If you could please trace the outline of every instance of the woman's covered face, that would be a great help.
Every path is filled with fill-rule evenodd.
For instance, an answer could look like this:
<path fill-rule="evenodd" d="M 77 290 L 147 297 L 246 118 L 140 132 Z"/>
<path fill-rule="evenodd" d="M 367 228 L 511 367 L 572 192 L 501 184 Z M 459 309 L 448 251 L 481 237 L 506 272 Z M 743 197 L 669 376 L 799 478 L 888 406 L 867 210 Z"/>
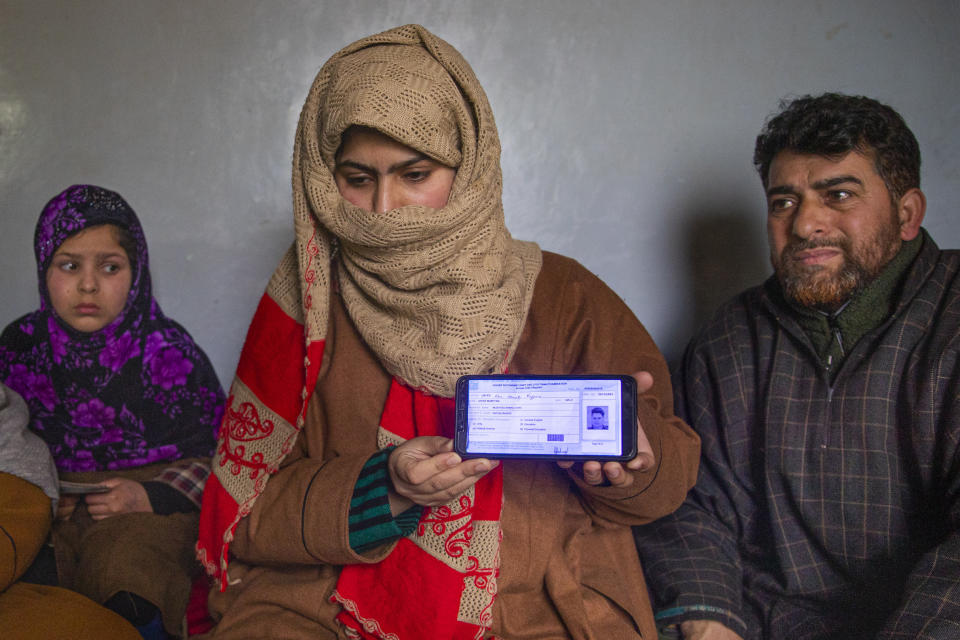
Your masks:
<path fill-rule="evenodd" d="M 52 305 L 58 317 L 76 330 L 88 333 L 98 331 L 116 319 L 124 308 L 132 282 L 132 270 L 127 253 L 118 241 L 119 230 L 113 225 L 106 224 L 85 229 L 67 238 L 54 253 L 46 273 L 46 283 Z"/>
<path fill-rule="evenodd" d="M 446 205 L 457 170 L 440 163 L 417 151 L 389 137 L 371 129 L 349 129 L 344 135 L 342 145 L 336 161 L 335 178 L 339 192 L 347 200 L 356 206 L 372 212 L 382 213 L 408 205 L 421 205 L 436 209 Z"/>

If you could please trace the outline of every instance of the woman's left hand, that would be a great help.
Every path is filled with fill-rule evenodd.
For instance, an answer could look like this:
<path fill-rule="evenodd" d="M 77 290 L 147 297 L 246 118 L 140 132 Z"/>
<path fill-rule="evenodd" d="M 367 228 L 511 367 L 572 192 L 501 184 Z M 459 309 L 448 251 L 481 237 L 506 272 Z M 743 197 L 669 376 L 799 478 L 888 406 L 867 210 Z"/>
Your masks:
<path fill-rule="evenodd" d="M 590 485 L 602 485 L 605 479 L 613 486 L 620 487 L 626 487 L 631 485 L 634 479 L 632 473 L 626 473 L 620 462 L 607 462 L 602 464 L 598 461 L 588 461 L 583 464 L 583 481 Z M 655 462 L 652 448 L 638 419 L 637 455 L 626 464 L 627 469 L 642 471 L 653 467 Z M 637 382 L 638 394 L 643 394 L 653 386 L 653 376 L 647 372 L 638 372 L 633 375 Z M 574 461 L 558 461 L 558 466 L 567 469 L 574 465 Z"/>
<path fill-rule="evenodd" d="M 85 500 L 89 514 L 95 520 L 101 520 L 109 517 L 126 513 L 141 512 L 153 512 L 146 490 L 141 483 L 123 478 L 110 478 L 99 483 L 112 488 L 109 492 L 97 494 L 89 494 L 85 496 Z"/>

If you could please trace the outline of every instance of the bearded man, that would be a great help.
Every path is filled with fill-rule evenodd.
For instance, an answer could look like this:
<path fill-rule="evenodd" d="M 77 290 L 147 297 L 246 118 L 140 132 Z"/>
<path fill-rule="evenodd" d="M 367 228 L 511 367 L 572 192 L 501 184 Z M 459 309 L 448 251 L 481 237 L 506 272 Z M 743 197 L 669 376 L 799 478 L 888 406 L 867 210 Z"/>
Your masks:
<path fill-rule="evenodd" d="M 919 179 L 920 148 L 899 113 L 865 97 L 827 94 L 793 100 L 769 121 L 757 140 L 754 160 L 765 189 L 773 278 L 728 302 L 690 344 L 675 383 L 678 412 L 703 438 L 699 483 L 676 514 L 635 530 L 661 634 L 690 639 L 757 639 L 960 638 L 960 318 L 960 251 L 941 251 L 921 226 L 926 206 Z"/>

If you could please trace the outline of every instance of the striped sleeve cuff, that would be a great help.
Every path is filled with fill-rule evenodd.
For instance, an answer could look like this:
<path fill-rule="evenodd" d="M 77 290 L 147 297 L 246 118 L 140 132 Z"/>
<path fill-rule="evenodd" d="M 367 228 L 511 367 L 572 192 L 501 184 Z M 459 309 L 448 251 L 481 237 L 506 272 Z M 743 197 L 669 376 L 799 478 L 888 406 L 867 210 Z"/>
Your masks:
<path fill-rule="evenodd" d="M 422 509 L 418 504 L 395 517 L 391 514 L 388 493 L 390 483 L 387 462 L 390 454 L 395 447 L 391 446 L 377 452 L 366 462 L 355 485 L 348 518 L 349 528 L 349 540 L 351 548 L 359 553 L 393 541 L 412 532 L 417 525 Z"/>

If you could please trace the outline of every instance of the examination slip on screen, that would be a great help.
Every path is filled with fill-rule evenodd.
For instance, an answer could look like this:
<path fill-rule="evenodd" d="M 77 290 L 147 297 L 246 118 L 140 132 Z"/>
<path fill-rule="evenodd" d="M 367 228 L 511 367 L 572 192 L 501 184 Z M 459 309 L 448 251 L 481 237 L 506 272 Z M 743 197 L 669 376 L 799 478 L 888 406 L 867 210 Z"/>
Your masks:
<path fill-rule="evenodd" d="M 458 430 L 463 428 L 465 437 L 458 438 L 463 451 L 469 455 L 541 457 L 617 457 L 632 453 L 624 450 L 621 420 L 623 411 L 623 383 L 621 377 L 573 378 L 560 377 L 524 378 L 498 377 L 466 378 L 466 394 L 458 393 L 463 413 L 458 416 Z"/>

